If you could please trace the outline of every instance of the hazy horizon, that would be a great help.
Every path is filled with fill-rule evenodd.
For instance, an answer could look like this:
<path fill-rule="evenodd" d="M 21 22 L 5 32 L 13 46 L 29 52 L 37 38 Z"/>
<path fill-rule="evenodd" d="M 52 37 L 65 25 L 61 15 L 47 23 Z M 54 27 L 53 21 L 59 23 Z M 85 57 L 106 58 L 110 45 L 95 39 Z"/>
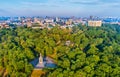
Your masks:
<path fill-rule="evenodd" d="M 0 16 L 75 16 L 79 17 L 81 16 L 83 17 L 91 15 L 98 16 L 103 16 L 101 17 L 107 16 L 120 17 L 120 7 L 119 9 L 120 5 L 119 6 L 120 2 L 119 0 L 90 0 L 91 1 L 87 0 L 11 0 L 7 1 L 9 0 L 3 0 L 5 1 L 0 1 L 0 6 L 1 4 L 0 11 Z"/>

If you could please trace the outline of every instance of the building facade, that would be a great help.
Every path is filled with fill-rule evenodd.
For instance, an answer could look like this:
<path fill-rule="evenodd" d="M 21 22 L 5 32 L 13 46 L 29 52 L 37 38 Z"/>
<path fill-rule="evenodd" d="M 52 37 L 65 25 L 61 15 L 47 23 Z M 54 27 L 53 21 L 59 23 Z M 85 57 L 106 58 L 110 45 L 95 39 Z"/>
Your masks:
<path fill-rule="evenodd" d="M 88 26 L 102 26 L 102 21 L 100 20 L 89 20 L 88 22 Z"/>

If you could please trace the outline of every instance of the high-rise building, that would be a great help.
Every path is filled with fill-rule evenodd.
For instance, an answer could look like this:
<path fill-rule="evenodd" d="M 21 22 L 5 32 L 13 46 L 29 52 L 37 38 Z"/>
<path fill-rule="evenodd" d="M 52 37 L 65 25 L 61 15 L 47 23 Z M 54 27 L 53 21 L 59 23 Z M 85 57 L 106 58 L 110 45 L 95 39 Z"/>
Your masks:
<path fill-rule="evenodd" d="M 88 26 L 101 26 L 102 25 L 102 21 L 100 20 L 89 20 L 88 22 Z"/>
<path fill-rule="evenodd" d="M 32 25 L 33 24 L 29 21 L 26 23 L 27 27 L 31 27 Z"/>

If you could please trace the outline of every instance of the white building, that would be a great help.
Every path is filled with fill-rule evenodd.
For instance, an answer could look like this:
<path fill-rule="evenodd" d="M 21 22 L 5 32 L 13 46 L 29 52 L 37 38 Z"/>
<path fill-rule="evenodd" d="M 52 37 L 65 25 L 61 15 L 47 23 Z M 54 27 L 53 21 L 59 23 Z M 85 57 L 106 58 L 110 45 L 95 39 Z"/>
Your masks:
<path fill-rule="evenodd" d="M 102 25 L 102 21 L 100 20 L 89 20 L 88 22 L 88 26 L 101 26 Z"/>

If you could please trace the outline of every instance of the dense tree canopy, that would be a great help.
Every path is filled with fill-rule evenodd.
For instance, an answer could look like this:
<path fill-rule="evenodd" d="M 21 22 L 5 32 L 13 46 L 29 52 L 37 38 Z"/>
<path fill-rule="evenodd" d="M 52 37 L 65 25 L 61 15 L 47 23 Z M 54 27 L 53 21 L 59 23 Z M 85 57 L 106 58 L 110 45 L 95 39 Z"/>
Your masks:
<path fill-rule="evenodd" d="M 57 26 L 49 30 L 47 29 L 40 30 L 42 29 L 36 29 L 20 27 L 13 29 L 1 29 L 0 32 L 0 77 L 3 75 L 10 77 L 29 77 L 33 69 L 33 67 L 30 63 L 33 59 L 39 56 L 39 52 L 43 54 L 41 55 L 48 56 L 54 59 L 54 60 L 57 65 L 57 67 L 53 69 L 47 69 L 49 68 L 44 69 L 47 71 L 46 76 L 49 77 L 119 77 L 120 75 L 120 26 L 116 25 L 110 25 L 106 24 L 101 27 L 96 27 L 80 26 L 82 25 L 75 26 L 71 29 L 62 29 Z"/>

